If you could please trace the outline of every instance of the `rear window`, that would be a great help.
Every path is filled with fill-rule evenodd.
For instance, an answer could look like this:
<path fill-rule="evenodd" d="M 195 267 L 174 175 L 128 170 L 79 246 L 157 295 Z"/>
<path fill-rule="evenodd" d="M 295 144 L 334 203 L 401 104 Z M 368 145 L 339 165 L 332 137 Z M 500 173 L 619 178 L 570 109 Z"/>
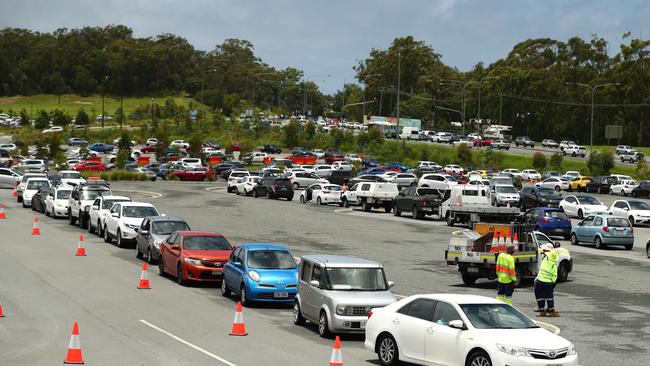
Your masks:
<path fill-rule="evenodd" d="M 36 190 L 42 187 L 44 187 L 49 186 L 49 182 L 46 180 L 30 180 L 27 185 L 27 189 L 32 189 Z"/>
<path fill-rule="evenodd" d="M 547 211 L 545 212 L 545 216 L 557 219 L 568 219 L 568 216 L 563 212 L 559 210 L 555 210 L 553 211 Z"/>
<path fill-rule="evenodd" d="M 607 226 L 612 227 L 629 227 L 630 225 L 628 220 L 624 218 L 607 218 Z"/>
<path fill-rule="evenodd" d="M 58 190 L 56 194 L 56 199 L 67 199 L 70 197 L 71 191 L 72 190 Z"/>
<path fill-rule="evenodd" d="M 275 179 L 275 184 L 278 186 L 291 186 L 291 182 L 289 179 L 283 178 L 277 178 L 279 179 Z"/>

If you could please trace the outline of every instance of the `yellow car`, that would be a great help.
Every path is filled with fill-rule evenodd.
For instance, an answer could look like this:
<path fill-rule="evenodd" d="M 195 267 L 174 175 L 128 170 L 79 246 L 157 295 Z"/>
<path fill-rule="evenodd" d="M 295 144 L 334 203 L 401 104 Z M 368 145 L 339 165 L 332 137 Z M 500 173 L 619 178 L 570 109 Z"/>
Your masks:
<path fill-rule="evenodd" d="M 591 182 L 592 178 L 587 176 L 580 176 L 573 178 L 569 183 L 569 191 L 586 191 L 586 189 L 587 185 Z"/>

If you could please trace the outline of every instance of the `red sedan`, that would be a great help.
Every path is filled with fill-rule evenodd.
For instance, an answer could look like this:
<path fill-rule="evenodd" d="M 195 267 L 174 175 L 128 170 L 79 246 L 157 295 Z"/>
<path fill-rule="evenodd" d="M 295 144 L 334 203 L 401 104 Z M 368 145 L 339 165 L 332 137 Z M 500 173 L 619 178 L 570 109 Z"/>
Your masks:
<path fill-rule="evenodd" d="M 108 171 L 110 170 L 103 162 L 99 161 L 85 161 L 75 165 L 73 169 L 77 171 Z"/>
<path fill-rule="evenodd" d="M 176 170 L 171 173 L 171 175 L 176 176 L 179 180 L 184 181 L 202 181 L 207 180 L 210 176 L 214 177 L 214 172 L 211 168 L 207 167 L 196 167 L 194 168 L 188 168 Z"/>
<path fill-rule="evenodd" d="M 228 260 L 234 248 L 223 235 L 213 232 L 189 231 L 179 231 L 172 234 L 161 244 L 159 262 L 159 274 L 163 276 L 167 274 L 177 277 L 178 284 L 184 285 L 190 281 L 211 282 L 220 282 L 223 277 L 223 267 Z"/>

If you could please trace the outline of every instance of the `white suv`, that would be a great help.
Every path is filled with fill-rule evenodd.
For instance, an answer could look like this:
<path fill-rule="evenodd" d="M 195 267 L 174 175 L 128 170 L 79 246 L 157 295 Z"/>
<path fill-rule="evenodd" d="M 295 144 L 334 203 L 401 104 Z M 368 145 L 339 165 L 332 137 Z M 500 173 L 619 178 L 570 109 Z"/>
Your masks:
<path fill-rule="evenodd" d="M 419 179 L 418 183 L 418 187 L 432 188 L 436 189 L 445 190 L 449 189 L 449 186 L 456 185 L 458 184 L 458 180 L 454 177 L 449 175 L 443 174 L 425 174 Z"/>
<path fill-rule="evenodd" d="M 50 181 L 46 178 L 29 178 L 26 183 L 23 193 L 23 197 L 22 206 L 25 207 L 30 207 L 31 205 L 32 197 L 38 192 L 40 188 L 45 187 L 50 187 Z"/>
<path fill-rule="evenodd" d="M 559 145 L 560 150 L 563 151 L 567 148 L 575 145 L 575 142 L 568 140 L 563 140 L 565 141 L 561 141 Z"/>
<path fill-rule="evenodd" d="M 585 156 L 586 158 L 586 148 L 583 146 L 578 145 L 574 145 L 569 147 L 568 147 L 563 150 L 563 153 L 566 157 L 566 155 L 570 155 L 574 157 L 580 156 L 584 158 Z"/>
<path fill-rule="evenodd" d="M 72 187 L 60 186 L 56 188 L 51 190 L 45 200 L 45 212 L 46 216 L 50 216 L 54 218 L 61 217 L 67 217 L 67 213 L 70 195 L 72 191 Z"/>
<path fill-rule="evenodd" d="M 114 203 L 121 202 L 132 202 L 131 198 L 123 196 L 117 196 L 110 195 L 106 196 L 101 196 L 96 198 L 91 207 L 89 215 L 88 230 L 89 234 L 95 232 L 99 237 L 103 236 L 103 229 L 106 216 L 108 216 L 110 209 Z"/>
<path fill-rule="evenodd" d="M 527 181 L 534 180 L 539 180 L 541 179 L 541 175 L 537 170 L 531 169 L 527 169 L 522 171 L 522 179 Z"/>
<path fill-rule="evenodd" d="M 464 172 L 464 170 L 461 166 L 457 165 L 449 164 L 444 167 L 444 171 L 448 173 L 451 173 L 460 174 Z"/>
<path fill-rule="evenodd" d="M 113 204 L 109 212 L 111 214 L 106 216 L 103 230 L 104 236 L 104 241 L 108 243 L 112 242 L 112 238 L 116 239 L 118 247 L 122 248 L 127 241 L 135 241 L 138 230 L 144 218 L 150 216 L 161 216 L 154 206 L 148 203 L 124 202 L 119 202 Z"/>
<path fill-rule="evenodd" d="M 234 169 L 236 170 L 232 170 L 228 177 L 227 184 L 227 192 L 229 193 L 236 192 L 236 186 L 237 184 L 239 179 L 246 176 L 250 176 L 250 172 L 248 170 L 242 169 Z"/>

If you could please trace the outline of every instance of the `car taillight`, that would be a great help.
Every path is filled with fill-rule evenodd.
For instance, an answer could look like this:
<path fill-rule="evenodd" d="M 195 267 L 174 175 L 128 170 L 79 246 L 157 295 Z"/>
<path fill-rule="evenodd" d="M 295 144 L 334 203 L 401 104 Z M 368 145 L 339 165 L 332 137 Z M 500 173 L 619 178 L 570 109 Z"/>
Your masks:
<path fill-rule="evenodd" d="M 601 229 L 605 232 L 609 232 L 609 228 L 606 226 Z"/>
<path fill-rule="evenodd" d="M 332 193 L 328 190 L 323 190 L 322 193 L 327 194 Z"/>
<path fill-rule="evenodd" d="M 373 314 L 372 309 L 371 311 L 370 309 L 367 313 L 368 320 Z"/>
<path fill-rule="evenodd" d="M 550 219 L 546 217 L 544 217 L 540 220 L 543 222 L 550 222 Z"/>
<path fill-rule="evenodd" d="M 428 204 L 428 200 L 426 198 L 422 198 L 421 200 L 420 198 L 420 202 L 422 205 L 426 205 Z"/>

